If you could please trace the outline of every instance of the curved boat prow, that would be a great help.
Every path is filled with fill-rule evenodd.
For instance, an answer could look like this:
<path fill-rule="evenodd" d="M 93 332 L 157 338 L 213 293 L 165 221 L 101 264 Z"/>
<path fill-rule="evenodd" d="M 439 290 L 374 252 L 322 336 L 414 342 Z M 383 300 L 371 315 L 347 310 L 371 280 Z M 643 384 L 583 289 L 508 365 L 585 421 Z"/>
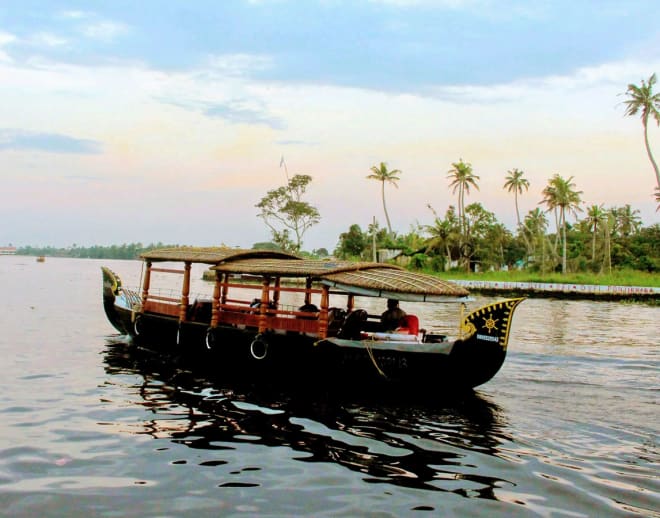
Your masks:
<path fill-rule="evenodd" d="M 462 319 L 460 329 L 461 335 L 455 343 L 450 356 L 455 364 L 454 379 L 457 384 L 473 387 L 480 385 L 490 380 L 500 369 L 505 359 L 513 313 L 516 308 L 525 298 L 515 298 L 492 303 L 472 311 Z"/>
<path fill-rule="evenodd" d="M 505 351 L 508 345 L 510 328 L 513 315 L 516 308 L 526 298 L 522 297 L 520 298 L 508 299 L 486 305 L 471 312 L 463 319 L 461 326 L 461 331 L 464 336 L 474 336 L 478 341 L 482 341 L 496 343 Z"/>
<path fill-rule="evenodd" d="M 115 299 L 121 288 L 121 281 L 118 275 L 108 268 L 102 265 L 103 281 L 103 300 L 104 310 L 109 321 L 113 327 L 123 334 L 127 332 L 122 325 L 114 307 Z"/>

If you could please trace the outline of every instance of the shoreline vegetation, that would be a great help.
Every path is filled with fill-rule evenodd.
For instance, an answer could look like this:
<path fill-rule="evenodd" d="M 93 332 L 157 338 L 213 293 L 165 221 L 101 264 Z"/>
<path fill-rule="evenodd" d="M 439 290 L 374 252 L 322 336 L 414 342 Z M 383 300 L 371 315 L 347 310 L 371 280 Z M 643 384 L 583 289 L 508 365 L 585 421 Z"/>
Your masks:
<path fill-rule="evenodd" d="M 599 300 L 637 301 L 660 305 L 660 275 L 653 273 L 629 269 L 618 269 L 608 273 L 575 272 L 562 274 L 558 272 L 544 273 L 521 269 L 480 272 L 466 272 L 460 268 L 442 272 L 424 268 L 416 270 L 447 280 L 453 281 L 466 287 L 474 294 L 493 294 L 503 296 L 519 296 L 565 298 Z M 106 259 L 138 259 L 140 253 L 148 249 L 175 246 L 159 243 L 145 247 L 127 245 L 103 247 L 99 246 L 93 248 L 94 253 L 71 253 L 84 251 L 80 248 L 57 249 L 53 248 L 19 248 L 16 255 Z"/>

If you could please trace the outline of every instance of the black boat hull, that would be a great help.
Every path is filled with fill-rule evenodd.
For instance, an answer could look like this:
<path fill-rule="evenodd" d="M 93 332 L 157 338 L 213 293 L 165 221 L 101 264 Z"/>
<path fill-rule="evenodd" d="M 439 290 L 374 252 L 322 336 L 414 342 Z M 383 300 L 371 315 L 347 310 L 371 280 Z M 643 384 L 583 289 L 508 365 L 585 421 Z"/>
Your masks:
<path fill-rule="evenodd" d="M 407 350 L 392 348 L 367 340 L 346 341 L 330 338 L 321 340 L 298 333 L 280 333 L 269 331 L 260 334 L 256 329 L 220 325 L 214 328 L 203 322 L 179 322 L 177 318 L 153 313 L 136 312 L 116 304 L 115 293 L 107 288 L 104 292 L 104 308 L 109 321 L 121 334 L 129 336 L 132 344 L 162 354 L 187 358 L 217 373 L 237 374 L 248 378 L 292 381 L 296 383 L 351 384 L 363 385 L 384 384 L 403 384 L 407 387 L 446 387 L 452 390 L 473 388 L 490 380 L 499 370 L 505 360 L 510 321 L 515 307 L 524 299 L 512 299 L 487 306 L 469 314 L 463 322 L 465 337 L 445 345 L 444 351 L 440 352 L 430 344 L 419 344 Z"/>

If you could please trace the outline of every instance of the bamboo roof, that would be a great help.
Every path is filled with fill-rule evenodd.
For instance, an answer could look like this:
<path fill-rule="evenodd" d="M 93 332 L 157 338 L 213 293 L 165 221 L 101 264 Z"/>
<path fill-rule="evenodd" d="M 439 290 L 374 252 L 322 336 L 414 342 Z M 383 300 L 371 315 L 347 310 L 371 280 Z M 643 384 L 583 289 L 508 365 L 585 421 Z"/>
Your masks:
<path fill-rule="evenodd" d="M 202 263 L 213 265 L 210 269 L 225 273 L 280 277 L 302 277 L 314 280 L 349 293 L 371 296 L 397 298 L 404 300 L 433 300 L 440 301 L 444 298 L 463 297 L 469 295 L 467 290 L 449 281 L 442 280 L 430 275 L 412 272 L 395 265 L 382 263 L 314 260 L 302 259 L 295 255 L 280 251 L 239 249 L 227 247 L 176 247 L 152 250 L 141 254 L 141 258 L 152 262 L 163 261 Z"/>
<path fill-rule="evenodd" d="M 140 255 L 141 259 L 152 261 L 167 261 L 186 262 L 210 264 L 217 264 L 229 260 L 234 260 L 240 258 L 287 258 L 289 261 L 299 259 L 297 256 L 284 252 L 265 250 L 253 250 L 224 247 L 175 247 L 173 248 L 167 248 L 151 250 Z"/>
<path fill-rule="evenodd" d="M 323 275 L 320 281 L 326 284 L 357 293 L 357 288 L 373 295 L 391 298 L 400 298 L 404 300 L 418 299 L 418 297 L 405 297 L 404 295 L 420 296 L 422 301 L 434 297 L 464 297 L 469 295 L 468 290 L 449 281 L 446 281 L 430 275 L 407 271 L 402 269 L 394 270 L 382 268 L 374 268 L 366 270 L 345 271 Z"/>
<path fill-rule="evenodd" d="M 341 261 L 297 260 L 275 258 L 235 258 L 210 268 L 225 273 L 265 275 L 284 277 L 308 277 L 350 293 L 412 300 L 406 294 L 417 300 L 435 297 L 463 297 L 469 294 L 467 290 L 449 281 L 445 281 L 429 275 L 412 272 L 391 264 Z"/>

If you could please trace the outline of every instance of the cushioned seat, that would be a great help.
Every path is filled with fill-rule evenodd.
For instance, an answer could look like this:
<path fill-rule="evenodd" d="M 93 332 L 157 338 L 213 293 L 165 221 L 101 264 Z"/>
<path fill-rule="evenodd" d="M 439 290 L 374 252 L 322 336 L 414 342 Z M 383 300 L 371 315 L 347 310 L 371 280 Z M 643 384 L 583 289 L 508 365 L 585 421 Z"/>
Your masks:
<path fill-rule="evenodd" d="M 403 320 L 404 322 L 402 326 L 398 330 L 398 332 L 402 332 L 413 335 L 417 335 L 419 332 L 419 318 L 415 315 L 406 315 Z"/>

